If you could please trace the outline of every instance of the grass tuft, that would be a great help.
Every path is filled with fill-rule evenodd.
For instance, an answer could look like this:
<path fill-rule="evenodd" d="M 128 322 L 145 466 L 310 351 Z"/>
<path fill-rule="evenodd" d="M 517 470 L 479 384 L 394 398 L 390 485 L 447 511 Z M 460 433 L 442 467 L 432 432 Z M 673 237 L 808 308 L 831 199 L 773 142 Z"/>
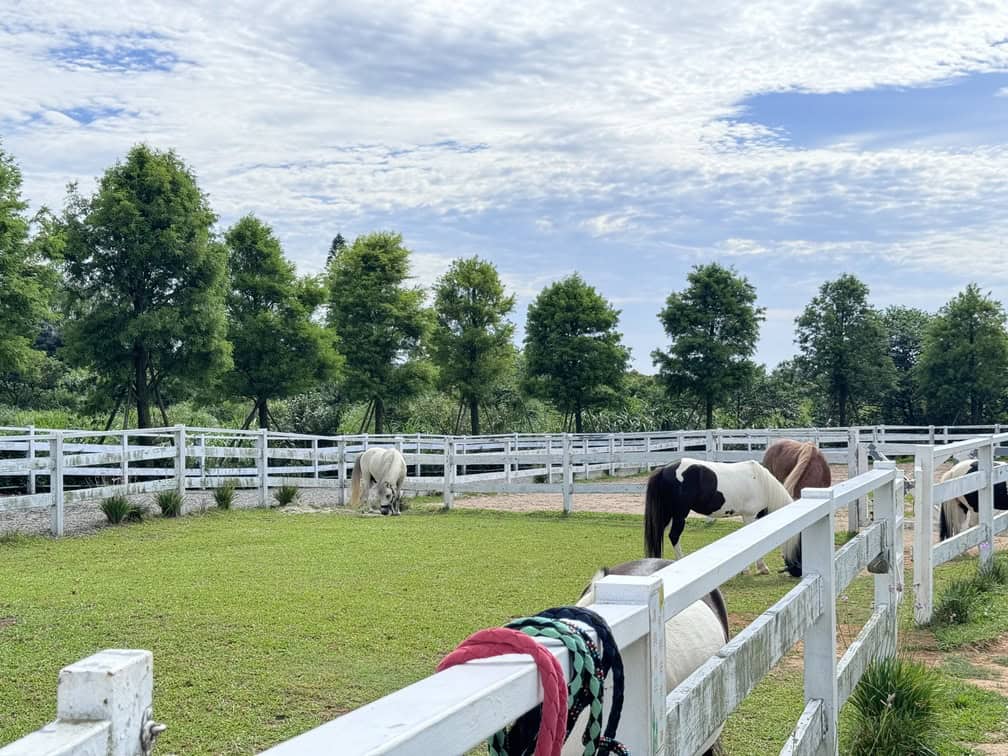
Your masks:
<path fill-rule="evenodd" d="M 180 516 L 183 506 L 183 497 L 175 489 L 158 493 L 155 498 L 156 503 L 161 511 L 163 517 L 176 517 Z"/>
<path fill-rule="evenodd" d="M 282 507 L 286 506 L 292 503 L 298 498 L 299 490 L 295 485 L 283 485 L 275 489 L 274 493 L 274 497 L 277 502 L 277 506 Z"/>
<path fill-rule="evenodd" d="M 921 664 L 898 657 L 872 661 L 850 697 L 853 725 L 850 746 L 851 756 L 900 756 L 904 754 L 936 754 L 940 730 L 938 712 L 942 687 L 938 676 Z"/>
<path fill-rule="evenodd" d="M 935 602 L 932 621 L 935 625 L 947 625 L 966 624 L 970 622 L 979 593 L 975 578 L 952 580 Z"/>
<path fill-rule="evenodd" d="M 131 503 L 127 497 L 123 495 L 114 495 L 103 500 L 100 505 L 100 508 L 110 524 L 119 524 L 127 519 L 132 507 Z"/>
<path fill-rule="evenodd" d="M 228 479 L 221 482 L 213 491 L 213 498 L 218 508 L 224 510 L 229 510 L 233 503 L 238 482 L 233 479 Z"/>

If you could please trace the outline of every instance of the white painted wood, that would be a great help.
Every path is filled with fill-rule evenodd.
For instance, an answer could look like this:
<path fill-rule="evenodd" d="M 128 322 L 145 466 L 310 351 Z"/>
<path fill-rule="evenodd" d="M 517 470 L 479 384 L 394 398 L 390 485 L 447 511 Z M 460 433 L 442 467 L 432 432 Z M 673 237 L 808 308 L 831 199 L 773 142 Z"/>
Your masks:
<path fill-rule="evenodd" d="M 937 483 L 933 486 L 932 495 L 933 501 L 939 503 L 953 499 L 983 489 L 989 479 L 987 471 L 983 470 L 978 471 Z"/>
<path fill-rule="evenodd" d="M 852 581 L 883 549 L 884 535 L 884 527 L 881 522 L 875 522 L 857 536 L 837 550 L 834 559 L 835 589 L 841 593 Z"/>
<path fill-rule="evenodd" d="M 563 488 L 563 510 L 566 515 L 572 511 L 573 485 L 573 470 L 571 458 L 571 435 L 564 432 L 563 439 L 562 468 Z"/>
<path fill-rule="evenodd" d="M 838 665 L 838 706 L 842 706 L 850 695 L 869 663 L 873 660 L 893 656 L 896 651 L 896 640 L 894 630 L 896 623 L 895 608 L 885 605 L 875 611 L 852 643 L 845 652 Z"/>
<path fill-rule="evenodd" d="M 857 516 L 854 524 L 848 523 L 848 531 L 853 532 L 859 530 L 867 525 L 869 521 L 868 510 L 868 500 L 867 496 L 858 497 L 856 511 Z M 868 454 L 868 447 L 864 444 L 858 444 L 858 474 L 867 473 L 870 469 L 870 464 Z"/>
<path fill-rule="evenodd" d="M 812 575 L 807 577 L 723 647 L 721 651 L 680 684 L 667 698 L 668 720 L 671 739 L 670 753 L 697 753 L 757 684 L 803 636 L 805 631 L 821 613 L 820 577 Z"/>
<path fill-rule="evenodd" d="M 780 756 L 814 756 L 819 753 L 826 733 L 826 724 L 822 700 L 813 700 L 808 702 L 800 718 L 796 727 L 780 752 Z"/>
<path fill-rule="evenodd" d="M 51 508 L 53 499 L 52 494 L 48 493 L 41 493 L 0 497 L 0 512 L 11 511 L 19 511 L 42 508 Z"/>
<path fill-rule="evenodd" d="M 171 478 L 158 480 L 130 483 L 126 485 L 116 484 L 79 489 L 65 492 L 63 497 L 66 504 L 73 504 L 95 499 L 99 499 L 118 494 L 131 495 L 176 489 L 177 485 L 175 480 Z"/>
<path fill-rule="evenodd" d="M 99 722 L 65 722 L 57 720 L 0 750 L 0 756 L 105 756 L 108 752 L 108 745 L 112 726 L 107 721 Z"/>
<path fill-rule="evenodd" d="M 340 436 L 337 446 L 338 475 L 339 491 L 338 502 L 340 506 L 345 506 L 347 501 L 347 463 L 348 465 L 346 439 Z"/>
<path fill-rule="evenodd" d="M 451 509 L 454 504 L 455 480 L 456 469 L 455 448 L 455 440 L 449 439 L 444 447 L 445 451 L 443 475 L 444 479 L 443 492 L 443 502 L 445 509 Z"/>
<path fill-rule="evenodd" d="M 50 436 L 50 474 L 51 514 L 51 531 L 54 536 L 62 537 L 64 529 L 64 471 L 63 434 L 57 430 Z"/>
<path fill-rule="evenodd" d="M 835 755 L 838 751 L 838 722 L 839 710 L 837 680 L 836 634 L 836 611 L 835 600 L 828 598 L 823 601 L 821 614 L 807 629 L 804 638 L 804 688 L 806 701 L 822 700 L 825 733 L 816 753 Z M 802 558 L 804 575 L 819 575 L 821 581 L 821 596 L 836 597 L 833 556 L 834 551 L 833 504 L 834 490 L 807 489 L 803 492 L 811 498 L 822 496 L 821 501 L 829 506 L 829 515 L 818 519 L 802 532 Z M 795 505 L 791 505 L 778 511 L 785 511 Z"/>
<path fill-rule="evenodd" d="M 184 426 L 178 426 L 175 435 L 175 466 L 174 475 L 177 485 L 176 491 L 180 497 L 184 497 L 186 490 L 186 471 L 187 459 L 186 454 L 187 450 L 186 433 Z"/>
<path fill-rule="evenodd" d="M 1008 529 L 1008 512 L 1004 512 L 994 516 L 994 533 L 998 534 Z"/>
<path fill-rule="evenodd" d="M 29 436 L 28 447 L 28 460 L 30 465 L 28 476 L 28 494 L 33 495 L 37 493 L 36 480 L 36 470 L 41 469 L 34 466 L 41 461 L 36 459 L 35 427 L 32 424 L 28 429 Z"/>
<path fill-rule="evenodd" d="M 268 439 L 268 430 L 264 428 L 260 429 L 256 441 L 256 448 L 258 453 L 256 457 L 256 466 L 258 481 L 258 503 L 260 507 L 268 507 L 268 460 L 269 456 Z"/>
<path fill-rule="evenodd" d="M 889 570 L 884 574 L 875 574 L 875 609 L 885 606 L 897 607 L 902 599 L 904 572 L 903 558 L 904 552 L 903 529 L 904 513 L 904 497 L 902 475 L 898 470 L 895 462 L 879 462 L 877 467 L 892 470 L 895 476 L 892 482 L 876 493 L 875 514 L 878 524 L 883 525 L 883 540 L 879 550 L 886 559 Z M 898 622 L 894 622 L 890 628 L 894 646 L 897 639 Z"/>
<path fill-rule="evenodd" d="M 981 565 L 991 564 L 994 554 L 993 528 L 994 484 L 993 478 L 994 466 L 994 442 L 992 438 L 987 444 L 977 449 L 978 471 L 984 473 L 985 483 L 978 491 L 978 503 L 980 528 L 984 535 L 984 540 L 979 545 L 979 560 Z"/>
<path fill-rule="evenodd" d="M 936 567 L 964 553 L 970 549 L 979 546 L 988 541 L 987 532 L 984 526 L 978 525 L 962 532 L 938 544 L 933 546 L 932 566 Z"/>
<path fill-rule="evenodd" d="M 933 608 L 933 567 L 934 512 L 932 495 L 934 483 L 934 451 L 927 450 L 915 455 L 915 471 L 914 508 L 915 512 L 913 556 L 914 578 L 914 614 L 917 624 L 927 624 L 931 620 Z"/>
<path fill-rule="evenodd" d="M 201 490 L 205 490 L 207 477 L 206 454 L 206 436 L 201 434 L 198 438 L 199 442 L 199 452 L 197 459 L 199 474 L 199 486 Z"/>
<path fill-rule="evenodd" d="M 0 460 L 0 474 L 27 474 L 32 477 L 36 474 L 35 471 L 40 470 L 47 470 L 50 466 L 49 458 L 37 458 L 33 459 L 25 458 Z"/>
<path fill-rule="evenodd" d="M 610 433 L 608 437 L 608 448 L 609 464 L 608 475 L 611 477 L 615 476 L 616 472 L 615 435 Z"/>

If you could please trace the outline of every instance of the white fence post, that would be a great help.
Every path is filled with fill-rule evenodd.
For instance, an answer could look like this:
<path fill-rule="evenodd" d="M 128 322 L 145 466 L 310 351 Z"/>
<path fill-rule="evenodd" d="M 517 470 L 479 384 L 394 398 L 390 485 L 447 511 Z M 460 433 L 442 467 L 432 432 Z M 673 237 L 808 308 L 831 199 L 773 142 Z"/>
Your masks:
<path fill-rule="evenodd" d="M 338 457 L 338 468 L 337 472 L 338 478 L 338 502 L 340 506 L 345 506 L 347 502 L 347 493 L 346 489 L 347 479 L 346 471 L 347 463 L 347 449 L 345 436 L 340 435 L 337 443 Z"/>
<path fill-rule="evenodd" d="M 826 731 L 816 753 L 833 756 L 838 752 L 838 697 L 836 638 L 836 624 L 833 511 L 807 528 L 801 534 L 804 575 L 819 574 L 821 615 L 807 628 L 804 637 L 804 690 L 806 704 L 814 700 L 822 701 L 823 721 Z M 832 489 L 808 489 L 803 490 L 802 497 L 813 499 L 832 499 Z"/>
<path fill-rule="evenodd" d="M 868 501 L 867 496 L 862 496 L 856 502 L 856 509 L 857 517 L 854 525 L 857 527 L 848 527 L 848 531 L 855 532 L 866 526 L 869 522 L 868 515 Z M 869 471 L 869 466 L 868 449 L 866 445 L 858 444 L 858 465 L 857 474 L 860 475 Z"/>
<path fill-rule="evenodd" d="M 622 650 L 625 678 L 624 708 L 618 733 L 620 740 L 632 754 L 655 756 L 667 754 L 667 735 L 665 651 L 665 636 L 663 611 L 664 599 L 662 579 L 653 575 L 644 577 L 610 576 L 595 584 L 595 603 L 600 604 L 612 604 L 646 606 L 649 610 L 649 633 Z"/>
<path fill-rule="evenodd" d="M 546 469 L 546 483 L 550 485 L 553 481 L 553 466 L 550 457 L 552 454 L 552 436 L 547 436 L 546 443 L 546 452 L 547 456 Z"/>
<path fill-rule="evenodd" d="M 848 479 L 854 479 L 860 472 L 859 468 L 860 432 L 858 427 L 850 427 L 848 431 L 847 463 L 848 471 Z M 862 523 L 859 521 L 860 507 L 860 502 L 851 502 L 847 508 L 848 532 L 858 532 Z"/>
<path fill-rule="evenodd" d="M 914 504 L 915 512 L 913 556 L 914 576 L 914 615 L 917 624 L 927 624 L 931 620 L 933 608 L 933 555 L 934 523 L 933 497 L 934 475 L 934 445 L 915 456 L 915 483 Z"/>
<path fill-rule="evenodd" d="M 128 460 L 129 448 L 128 431 L 123 430 L 121 440 L 121 454 L 120 471 L 122 480 L 122 484 L 125 488 L 129 483 L 129 458 Z"/>
<path fill-rule="evenodd" d="M 313 436 L 311 443 L 312 468 L 313 478 L 317 481 L 320 476 L 320 471 L 318 438 Z"/>
<path fill-rule="evenodd" d="M 206 462 L 207 458 L 206 449 L 206 435 L 202 433 L 199 437 L 199 448 L 200 448 L 198 460 L 200 480 L 200 489 L 204 491 L 207 487 L 207 471 Z"/>
<path fill-rule="evenodd" d="M 33 464 L 36 458 L 35 426 L 31 424 L 28 428 L 29 441 L 28 439 L 28 453 L 29 465 Z M 36 470 L 33 468 L 29 470 L 28 483 L 28 494 L 32 495 L 36 494 Z"/>
<path fill-rule="evenodd" d="M 978 490 L 979 523 L 985 532 L 985 541 L 979 544 L 979 559 L 981 565 L 990 564 L 994 554 L 994 525 L 993 521 L 994 485 L 993 479 L 994 463 L 994 439 L 989 439 L 986 445 L 977 449 L 978 470 L 983 471 L 986 478 L 984 486 Z"/>
<path fill-rule="evenodd" d="M 582 438 L 582 445 L 584 457 L 583 466 L 582 464 L 584 480 L 589 480 L 590 476 L 590 465 L 588 459 L 588 455 L 590 452 L 590 442 L 588 437 Z"/>
<path fill-rule="evenodd" d="M 443 503 L 445 509 L 452 509 L 454 502 L 454 493 L 453 489 L 455 480 L 455 456 L 456 447 L 454 439 L 450 437 L 445 438 L 444 455 L 443 484 Z"/>
<path fill-rule="evenodd" d="M 563 440 L 562 474 L 563 486 L 563 510 L 565 514 L 570 513 L 572 509 L 573 485 L 573 471 L 571 455 L 571 437 L 569 433 L 563 433 Z"/>
<path fill-rule="evenodd" d="M 651 452 L 651 436 L 649 434 L 645 436 L 645 442 L 644 453 L 645 451 L 643 470 L 649 474 L 651 470 L 650 454 Z M 680 437 L 680 447 L 682 444 L 682 437 Z M 679 451 L 682 451 L 681 447 Z"/>
<path fill-rule="evenodd" d="M 903 587 L 903 477 L 895 462 L 880 462 L 875 467 L 893 470 L 894 478 L 891 484 L 875 493 L 875 520 L 884 522 L 884 547 L 882 551 L 887 556 L 888 570 L 885 574 L 877 573 L 874 580 L 875 608 L 885 605 L 890 609 L 888 634 L 892 637 L 893 649 L 897 648 L 897 634 L 898 630 L 897 609 L 901 599 Z"/>
<path fill-rule="evenodd" d="M 510 438 L 506 438 L 504 442 L 504 466 L 505 482 L 510 485 L 512 481 L 512 468 L 511 464 L 512 456 L 512 442 Z"/>
<path fill-rule="evenodd" d="M 30 754 L 103 754 L 110 756 L 140 756 L 145 753 L 142 743 L 142 731 L 157 724 L 152 721 L 153 689 L 153 660 L 150 652 L 141 650 L 105 650 L 60 669 L 57 693 L 57 720 L 0 750 L 1 756 L 26 756 Z"/>
<path fill-rule="evenodd" d="M 705 455 L 704 459 L 710 461 L 717 461 L 717 457 L 715 444 L 714 433 L 712 429 L 707 429 L 705 435 Z"/>
<path fill-rule="evenodd" d="M 616 473 L 615 456 L 615 436 L 611 432 L 608 436 L 608 449 L 609 461 L 608 474 L 610 477 L 614 477 Z"/>
<path fill-rule="evenodd" d="M 186 488 L 187 441 L 185 427 L 181 425 L 175 427 L 174 441 L 176 446 L 175 463 L 176 489 L 179 495 L 184 497 Z"/>
<path fill-rule="evenodd" d="M 421 435 L 417 432 L 415 441 L 416 447 L 416 454 L 415 477 L 420 478 L 421 476 L 421 464 L 420 460 L 421 448 Z"/>
<path fill-rule="evenodd" d="M 265 428 L 261 428 L 257 438 L 257 448 L 258 452 L 257 457 L 258 492 L 259 506 L 264 507 L 268 506 L 268 430 Z"/>
<path fill-rule="evenodd" d="M 64 534 L 64 478 L 63 435 L 62 431 L 54 431 L 49 441 L 50 467 L 50 490 L 52 499 L 51 508 L 51 533 L 58 538 Z"/>

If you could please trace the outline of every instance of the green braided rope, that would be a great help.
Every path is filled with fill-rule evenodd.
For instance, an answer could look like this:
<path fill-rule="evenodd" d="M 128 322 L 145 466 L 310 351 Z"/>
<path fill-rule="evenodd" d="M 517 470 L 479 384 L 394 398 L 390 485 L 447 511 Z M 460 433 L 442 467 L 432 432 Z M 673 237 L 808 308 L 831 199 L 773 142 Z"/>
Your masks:
<path fill-rule="evenodd" d="M 524 617 L 511 622 L 506 626 L 518 629 L 531 636 L 549 638 L 563 643 L 570 653 L 572 674 L 569 683 L 567 729 L 568 737 L 584 708 L 589 709 L 589 720 L 582 738 L 584 745 L 583 756 L 596 756 L 602 731 L 604 683 L 601 677 L 601 662 L 597 649 L 583 630 L 566 622 L 540 617 Z M 494 734 L 488 742 L 488 750 L 491 756 L 526 756 L 532 752 L 539 723 L 539 710 L 526 714 L 509 732 L 502 730 Z"/>

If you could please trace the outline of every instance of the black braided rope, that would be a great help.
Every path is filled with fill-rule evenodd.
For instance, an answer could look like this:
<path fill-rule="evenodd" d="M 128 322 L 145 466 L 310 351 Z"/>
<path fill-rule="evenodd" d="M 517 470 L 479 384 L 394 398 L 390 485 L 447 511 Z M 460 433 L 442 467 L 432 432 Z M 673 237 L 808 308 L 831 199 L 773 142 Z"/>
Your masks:
<path fill-rule="evenodd" d="M 608 623 L 597 613 L 587 608 L 567 606 L 551 608 L 539 613 L 543 617 L 578 621 L 592 628 L 598 636 L 601 655 L 600 673 L 603 680 L 612 670 L 613 678 L 613 691 L 610 712 L 604 733 L 599 742 L 599 754 L 609 753 L 627 756 L 629 751 L 615 739 L 621 716 L 624 700 L 625 678 L 622 656 Z"/>

